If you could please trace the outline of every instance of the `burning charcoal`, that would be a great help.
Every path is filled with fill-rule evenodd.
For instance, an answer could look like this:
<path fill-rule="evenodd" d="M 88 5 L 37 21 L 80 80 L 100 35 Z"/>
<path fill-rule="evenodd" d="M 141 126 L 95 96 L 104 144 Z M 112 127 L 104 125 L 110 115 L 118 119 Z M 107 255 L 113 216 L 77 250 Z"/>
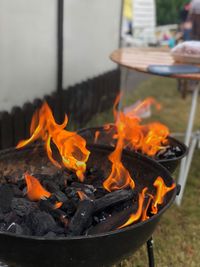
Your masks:
<path fill-rule="evenodd" d="M 0 190 L 0 208 L 4 214 L 5 213 L 6 213 L 10 211 L 11 209 L 11 203 L 14 195 L 12 190 L 8 184 L 4 184 L 6 185 L 1 185 Z"/>
<path fill-rule="evenodd" d="M 6 231 L 6 224 L 4 223 L 0 223 L 0 231 L 2 232 Z"/>
<path fill-rule="evenodd" d="M 164 152 L 164 158 L 169 159 L 174 158 L 176 156 L 174 152 L 170 150 L 168 150 L 168 152 L 167 150 L 165 154 Z"/>
<path fill-rule="evenodd" d="M 90 200 L 86 199 L 82 201 L 80 201 L 80 202 L 77 210 L 75 214 L 72 218 L 69 224 L 69 234 L 73 236 L 81 235 L 85 229 L 87 229 L 90 225 L 90 221 L 92 214 L 94 210 L 94 202 Z"/>
<path fill-rule="evenodd" d="M 66 185 L 70 184 L 77 179 L 76 175 L 74 173 L 70 174 L 66 174 L 65 171 L 60 177 L 58 181 L 59 185 L 61 190 L 63 190 L 68 186 Z"/>
<path fill-rule="evenodd" d="M 17 185 L 13 184 L 10 184 L 10 188 L 11 188 L 15 197 L 23 197 L 24 193 L 23 195 L 23 191 L 20 190 Z"/>
<path fill-rule="evenodd" d="M 66 197 L 66 193 L 65 195 L 62 191 L 58 191 L 54 193 L 53 196 L 55 197 L 56 201 L 60 202 L 64 202 L 68 200 L 67 195 Z"/>
<path fill-rule="evenodd" d="M 42 212 L 38 211 L 37 212 L 33 212 L 28 215 L 26 219 L 27 225 L 28 226 L 29 226 L 32 231 L 34 235 L 38 236 L 42 236 L 50 231 L 55 228 L 56 224 L 56 223 L 52 216 L 49 214 L 43 211 Z"/>
<path fill-rule="evenodd" d="M 94 194 L 96 199 L 103 197 L 106 193 L 107 195 L 107 191 L 101 186 L 102 187 L 97 187 L 97 188 Z"/>
<path fill-rule="evenodd" d="M 56 193 L 54 192 L 59 191 L 59 187 L 55 182 L 47 180 L 44 180 L 42 184 L 43 184 L 43 185 L 47 190 L 48 191 L 52 193 Z"/>
<path fill-rule="evenodd" d="M 93 194 L 96 190 L 93 185 L 85 184 L 77 182 L 74 182 L 70 185 L 73 187 L 78 189 L 76 190 L 78 190 L 82 191 L 88 195 L 89 195 Z"/>
<path fill-rule="evenodd" d="M 56 233 L 57 234 L 64 234 L 65 233 L 65 229 L 62 227 L 56 225 L 53 229 L 52 227 L 52 232 Z"/>
<path fill-rule="evenodd" d="M 17 181 L 17 185 L 20 190 L 23 190 L 26 186 L 26 182 L 24 178 L 22 179 Z"/>
<path fill-rule="evenodd" d="M 45 200 L 41 200 L 39 203 L 39 207 L 41 211 L 45 211 L 52 215 L 53 217 L 53 218 L 58 220 L 62 223 L 63 223 L 63 219 L 67 216 L 65 212 L 59 209 L 55 209 L 53 204 L 51 203 L 49 199 Z"/>
<path fill-rule="evenodd" d="M 49 181 L 51 179 L 52 175 L 48 174 L 37 173 L 33 173 L 32 176 L 36 177 L 40 182 L 41 180 L 43 184 L 45 181 Z"/>
<path fill-rule="evenodd" d="M 19 182 L 17 181 L 23 180 L 23 171 L 19 170 L 18 170 L 14 172 L 13 172 L 8 175 L 5 175 L 6 181 L 9 183 L 15 184 Z"/>
<path fill-rule="evenodd" d="M 129 218 L 129 216 L 137 211 L 137 208 L 138 206 L 136 202 L 135 205 L 125 210 L 123 210 L 112 215 L 111 215 L 104 220 L 100 223 L 93 227 L 88 230 L 87 234 L 90 235 L 96 234 L 103 233 L 113 230 L 117 230 L 117 228 L 124 224 Z"/>
<path fill-rule="evenodd" d="M 17 223 L 19 223 L 20 224 L 22 219 L 15 213 L 17 212 L 12 211 L 6 214 L 4 214 L 4 222 L 8 223 L 6 224 L 8 225 L 14 222 Z"/>
<path fill-rule="evenodd" d="M 58 169 L 53 165 L 52 164 L 48 166 L 42 166 L 41 171 L 39 175 L 44 175 L 43 178 L 46 174 L 46 176 L 52 177 L 56 174 L 58 173 Z"/>
<path fill-rule="evenodd" d="M 71 216 L 75 213 L 76 209 L 76 206 L 74 202 L 70 200 L 66 200 L 68 201 L 65 201 L 61 207 L 61 211 L 62 209 L 67 215 L 68 216 L 70 217 Z"/>
<path fill-rule="evenodd" d="M 101 198 L 95 200 L 95 212 L 98 212 L 112 206 L 114 206 L 118 204 L 129 200 L 137 197 L 137 193 L 135 191 L 129 190 L 125 190 L 121 189 L 123 190 L 118 190 L 107 194 Z"/>
<path fill-rule="evenodd" d="M 0 222 L 3 222 L 4 220 L 4 216 L 2 212 L 0 210 Z"/>
<path fill-rule="evenodd" d="M 109 215 L 109 214 L 103 211 L 104 212 L 101 212 L 97 215 L 99 216 L 94 216 L 93 219 L 95 223 L 99 223 L 105 221 Z"/>
<path fill-rule="evenodd" d="M 29 230 L 28 226 L 23 223 L 22 225 L 21 223 L 21 226 L 23 230 L 23 235 L 30 236 L 32 235 L 32 233 L 30 229 Z"/>
<path fill-rule="evenodd" d="M 66 188 L 65 192 L 67 196 L 69 199 L 73 199 L 74 202 L 77 203 L 79 202 L 79 196 L 77 194 L 77 188 L 69 187 L 70 188 Z"/>
<path fill-rule="evenodd" d="M 13 234 L 22 235 L 23 234 L 23 230 L 21 226 L 20 225 L 16 223 L 13 223 L 9 225 L 6 231 L 10 233 L 15 233 Z"/>
<path fill-rule="evenodd" d="M 34 202 L 32 202 L 24 198 L 13 198 L 11 205 L 12 210 L 14 210 L 15 211 L 17 215 L 22 216 L 27 215 L 31 212 L 37 209 L 38 208 L 36 203 Z"/>
<path fill-rule="evenodd" d="M 57 235 L 53 232 L 48 232 L 48 233 L 43 236 L 43 237 L 48 238 L 55 238 L 56 236 Z"/>

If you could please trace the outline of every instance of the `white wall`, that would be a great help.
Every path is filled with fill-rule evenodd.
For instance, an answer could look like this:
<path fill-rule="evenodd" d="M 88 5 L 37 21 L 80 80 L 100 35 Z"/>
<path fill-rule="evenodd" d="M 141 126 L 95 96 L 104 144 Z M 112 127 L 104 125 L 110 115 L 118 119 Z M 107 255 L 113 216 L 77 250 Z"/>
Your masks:
<path fill-rule="evenodd" d="M 40 97 L 55 90 L 56 84 L 56 4 L 57 0 L 0 0 L 0 110 L 10 110 L 13 105 L 21 105 L 28 100 L 32 100 L 36 97 Z"/>
<path fill-rule="evenodd" d="M 0 0 L 0 110 L 10 110 L 15 104 L 20 106 L 27 101 L 31 101 L 36 97 L 41 97 L 45 94 L 50 93 L 56 89 L 56 64 L 57 0 Z M 64 41 L 64 87 L 109 70 L 115 66 L 109 59 L 109 54 L 118 47 L 119 30 L 120 8 L 121 0 L 65 0 Z"/>
<path fill-rule="evenodd" d="M 64 87 L 73 84 L 78 81 L 85 79 L 112 69 L 117 66 L 110 61 L 109 56 L 114 49 L 118 48 L 119 42 L 119 32 L 120 16 L 121 0 L 67 0 L 65 3 L 65 17 L 64 26 L 65 30 L 64 41 Z"/>

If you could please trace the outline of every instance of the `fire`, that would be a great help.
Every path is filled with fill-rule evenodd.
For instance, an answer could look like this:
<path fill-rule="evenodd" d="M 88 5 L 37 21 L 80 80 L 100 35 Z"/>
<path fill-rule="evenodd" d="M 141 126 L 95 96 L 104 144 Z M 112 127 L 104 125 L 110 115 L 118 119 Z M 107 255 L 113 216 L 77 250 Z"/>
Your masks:
<path fill-rule="evenodd" d="M 64 129 L 69 121 L 66 115 L 64 121 L 61 125 L 60 125 L 55 122 L 52 112 L 50 108 L 45 101 L 40 110 L 35 112 L 32 119 L 30 131 L 31 136 L 29 139 L 19 142 L 16 148 L 21 148 L 33 142 L 38 139 L 42 139 L 45 143 L 45 147 L 49 158 L 53 164 L 59 168 L 61 168 L 60 163 L 53 158 L 53 153 L 51 148 L 52 142 L 56 146 L 59 152 L 64 166 L 76 172 L 78 177 L 82 182 L 84 179 L 84 173 L 86 169 L 86 163 L 88 159 L 90 153 L 86 147 L 86 141 L 80 136 L 75 132 L 70 132 Z"/>
<path fill-rule="evenodd" d="M 146 186 L 139 195 L 138 208 L 136 212 L 137 213 L 131 214 L 131 215 L 127 221 L 121 226 L 118 228 L 120 229 L 130 225 L 139 220 L 142 221 L 149 219 L 149 217 L 147 214 L 148 210 L 152 215 L 158 213 L 158 205 L 162 204 L 164 200 L 164 198 L 167 193 L 175 188 L 175 184 L 173 184 L 169 187 L 166 186 L 164 182 L 162 177 L 158 176 L 153 185 L 157 188 L 156 194 L 154 195 L 147 193 L 148 189 Z M 145 194 L 148 198 L 148 200 L 145 204 Z"/>
<path fill-rule="evenodd" d="M 142 215 L 142 219 L 140 220 L 144 221 L 150 218 L 149 217 L 147 214 L 147 213 L 150 207 L 150 205 L 154 197 L 152 196 L 154 195 L 148 194 L 149 199 L 148 200 L 147 204 L 143 211 Z"/>
<path fill-rule="evenodd" d="M 147 192 L 147 190 L 146 186 L 142 191 L 143 192 L 139 194 L 139 199 L 137 212 L 133 214 L 131 214 L 127 222 L 125 223 L 121 226 L 118 228 L 120 229 L 130 225 L 135 222 L 139 220 L 141 218 L 143 210 L 143 206 L 146 190 Z"/>
<path fill-rule="evenodd" d="M 118 126 L 119 139 L 118 139 L 116 147 L 114 151 L 108 157 L 112 164 L 112 169 L 110 174 L 108 178 L 104 181 L 103 185 L 106 190 L 111 191 L 125 188 L 129 186 L 133 189 L 135 186 L 135 184 L 128 171 L 123 165 L 121 161 L 121 156 L 123 148 L 124 142 L 124 126 L 121 122 Z"/>
<path fill-rule="evenodd" d="M 169 187 L 168 188 L 165 184 L 162 178 L 162 177 L 158 176 L 153 185 L 157 188 L 156 195 L 154 198 L 152 206 L 152 212 L 150 213 L 155 214 L 158 212 L 158 208 L 157 206 L 162 204 L 164 200 L 164 198 L 167 193 L 175 188 L 175 184 L 171 184 L 173 185 Z"/>
<path fill-rule="evenodd" d="M 158 122 L 156 122 L 145 124 L 141 124 L 141 118 L 143 114 L 150 106 L 154 104 L 157 110 L 161 110 L 161 105 L 152 97 L 147 98 L 142 102 L 127 108 L 123 112 L 115 110 L 118 102 L 119 102 L 120 96 L 118 96 L 114 104 L 113 113 L 114 113 L 115 123 L 117 129 L 117 133 L 112 137 L 113 139 L 120 138 L 120 134 L 118 130 L 121 124 L 123 124 L 124 138 L 124 148 L 128 147 L 133 150 L 141 151 L 144 154 L 151 156 L 153 156 L 160 150 L 168 143 L 169 129 L 164 125 Z"/>
<path fill-rule="evenodd" d="M 51 193 L 44 189 L 38 180 L 34 177 L 26 173 L 25 176 L 25 178 L 27 186 L 27 194 L 28 198 L 32 201 L 39 201 L 41 199 L 45 198 L 49 198 L 51 195 Z"/>

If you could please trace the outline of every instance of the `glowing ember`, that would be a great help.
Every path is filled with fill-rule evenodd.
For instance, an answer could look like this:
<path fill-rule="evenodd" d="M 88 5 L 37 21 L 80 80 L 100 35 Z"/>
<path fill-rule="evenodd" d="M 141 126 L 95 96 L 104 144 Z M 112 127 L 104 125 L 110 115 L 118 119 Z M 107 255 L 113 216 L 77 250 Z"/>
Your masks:
<path fill-rule="evenodd" d="M 159 176 L 155 181 L 153 185 L 157 188 L 156 197 L 155 195 L 154 200 L 152 206 L 152 214 L 156 214 L 158 212 L 158 208 L 157 206 L 162 204 L 164 200 L 164 198 L 167 193 L 175 188 L 175 184 L 171 184 L 173 185 L 169 187 L 168 188 L 165 184 L 162 178 L 162 177 Z"/>
<path fill-rule="evenodd" d="M 121 226 L 118 228 L 120 229 L 130 225 L 135 222 L 139 220 L 141 218 L 143 209 L 143 205 L 146 191 L 147 191 L 147 190 L 146 186 L 142 191 L 143 192 L 139 194 L 139 199 L 137 212 L 135 214 L 131 214 L 131 215 L 126 223 L 125 223 Z"/>
<path fill-rule="evenodd" d="M 56 166 L 60 168 L 62 166 L 53 158 L 52 154 L 51 143 L 53 142 L 57 147 L 64 165 L 67 168 L 75 171 L 80 180 L 83 181 L 84 179 L 84 173 L 86 169 L 86 163 L 88 159 L 90 152 L 86 148 L 86 141 L 80 136 L 75 132 L 70 132 L 64 129 L 69 121 L 66 115 L 64 121 L 61 125 L 56 123 L 53 116 L 50 108 L 46 102 L 42 106 L 39 111 L 35 112 L 34 116 L 33 116 L 30 130 L 31 136 L 28 140 L 20 141 L 16 148 L 21 148 L 25 146 L 38 139 L 42 139 L 45 143 L 47 154 L 52 163 Z"/>
<path fill-rule="evenodd" d="M 64 204 L 61 202 L 56 202 L 54 205 L 54 209 L 58 209 Z"/>
<path fill-rule="evenodd" d="M 95 143 L 96 143 L 99 137 L 100 133 L 100 131 L 96 131 L 95 134 L 94 144 Z"/>
<path fill-rule="evenodd" d="M 80 200 L 84 200 L 88 198 L 86 194 L 83 192 L 78 190 L 77 193 L 80 199 Z"/>
<path fill-rule="evenodd" d="M 25 178 L 27 186 L 27 194 L 28 198 L 32 201 L 39 201 L 41 199 L 45 198 L 49 198 L 51 196 L 50 192 L 49 192 L 43 188 L 39 181 L 34 177 L 26 173 L 25 176 Z"/>

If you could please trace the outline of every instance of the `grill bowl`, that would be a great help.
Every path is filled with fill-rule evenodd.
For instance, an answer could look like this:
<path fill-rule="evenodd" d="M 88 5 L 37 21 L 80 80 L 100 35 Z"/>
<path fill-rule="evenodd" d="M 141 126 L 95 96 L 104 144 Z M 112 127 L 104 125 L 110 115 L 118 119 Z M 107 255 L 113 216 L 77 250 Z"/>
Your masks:
<path fill-rule="evenodd" d="M 0 232 L 0 261 L 12 266 L 25 267 L 79 267 L 96 267 L 109 266 L 127 257 L 132 254 L 151 237 L 163 213 L 168 209 L 175 199 L 177 191 L 177 186 L 165 196 L 165 201 L 159 212 L 146 221 L 138 223 L 123 229 L 97 235 L 50 239 L 39 237 L 31 237 Z M 122 162 L 129 171 L 134 180 L 139 191 L 147 185 L 150 189 L 157 176 L 162 176 L 166 185 L 170 186 L 174 182 L 169 172 L 162 166 L 156 162 L 140 154 L 126 151 L 124 151 L 122 157 Z M 109 162 L 106 157 L 113 151 L 112 147 L 97 145 L 90 145 L 87 147 L 91 150 L 91 155 L 88 162 L 89 167 L 94 164 L 98 167 L 109 171 Z M 11 149 L 0 152 L 0 161 L 8 162 L 11 158 L 17 161 L 30 156 L 32 147 L 28 147 L 22 150 Z"/>

